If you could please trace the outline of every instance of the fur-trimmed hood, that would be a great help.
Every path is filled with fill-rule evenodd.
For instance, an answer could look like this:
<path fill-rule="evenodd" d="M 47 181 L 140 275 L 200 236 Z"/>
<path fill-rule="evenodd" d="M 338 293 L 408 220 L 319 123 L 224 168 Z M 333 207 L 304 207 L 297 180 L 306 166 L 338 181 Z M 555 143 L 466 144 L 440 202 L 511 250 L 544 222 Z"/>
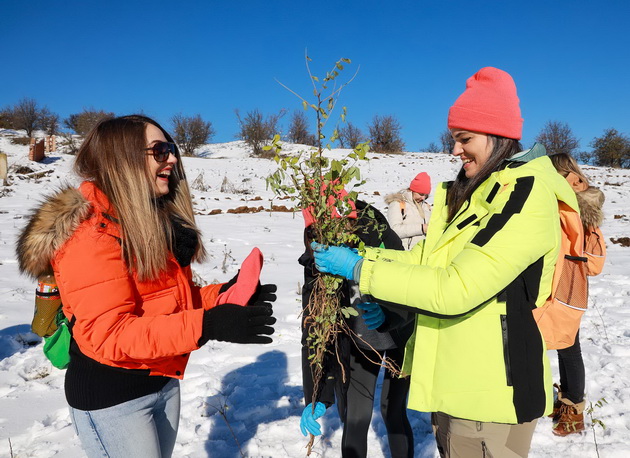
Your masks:
<path fill-rule="evenodd" d="M 405 189 L 398 192 L 389 194 L 385 196 L 384 200 L 387 206 L 393 202 L 411 202 L 411 191 Z"/>
<path fill-rule="evenodd" d="M 576 193 L 582 221 L 585 228 L 600 227 L 603 221 L 603 206 L 605 199 L 603 192 L 598 187 L 589 186 L 586 190 Z"/>
<path fill-rule="evenodd" d="M 600 189 L 590 185 L 586 190 L 575 193 L 577 197 L 580 208 L 580 217 L 585 228 L 592 227 L 597 227 L 601 226 L 604 219 L 604 209 L 603 211 L 605 197 L 603 192 Z"/>
<path fill-rule="evenodd" d="M 21 272 L 35 278 L 43 274 L 52 273 L 51 261 L 55 253 L 73 234 L 84 220 L 88 218 L 92 211 L 92 203 L 86 199 L 79 189 L 66 186 L 54 194 L 44 199 L 43 203 L 33 212 L 28 223 L 19 236 L 16 249 L 19 266 Z"/>

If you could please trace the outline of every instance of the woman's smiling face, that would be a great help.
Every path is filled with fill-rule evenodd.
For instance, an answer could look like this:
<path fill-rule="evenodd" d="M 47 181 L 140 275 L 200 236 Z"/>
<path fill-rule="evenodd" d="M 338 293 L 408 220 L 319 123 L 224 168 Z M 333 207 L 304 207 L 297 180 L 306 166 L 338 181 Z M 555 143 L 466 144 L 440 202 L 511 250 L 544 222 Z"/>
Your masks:
<path fill-rule="evenodd" d="M 154 186 L 153 190 L 156 197 L 160 197 L 169 193 L 169 178 L 172 170 L 177 162 L 177 158 L 171 153 L 165 162 L 157 162 L 151 153 L 149 152 L 146 159 L 149 173 L 153 180 Z M 162 131 L 152 124 L 147 123 L 145 132 L 147 143 L 147 148 L 151 148 L 154 144 L 167 141 Z"/>
<path fill-rule="evenodd" d="M 451 129 L 451 134 L 455 142 L 452 155 L 459 156 L 463 163 L 463 167 L 467 178 L 472 178 L 479 172 L 482 166 L 486 163 L 492 152 L 492 142 L 487 134 L 459 129 Z"/>

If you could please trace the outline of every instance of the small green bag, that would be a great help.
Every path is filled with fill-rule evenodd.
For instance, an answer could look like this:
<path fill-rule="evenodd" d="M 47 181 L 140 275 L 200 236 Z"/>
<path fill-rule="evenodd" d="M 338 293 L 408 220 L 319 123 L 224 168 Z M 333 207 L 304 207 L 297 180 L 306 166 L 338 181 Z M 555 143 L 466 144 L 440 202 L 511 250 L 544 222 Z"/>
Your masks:
<path fill-rule="evenodd" d="M 65 369 L 68 365 L 70 361 L 70 356 L 69 352 L 70 348 L 70 344 L 72 337 L 68 320 L 60 308 L 57 318 L 57 329 L 51 337 L 44 338 L 45 341 L 43 351 L 45 355 L 52 364 L 59 369 Z"/>

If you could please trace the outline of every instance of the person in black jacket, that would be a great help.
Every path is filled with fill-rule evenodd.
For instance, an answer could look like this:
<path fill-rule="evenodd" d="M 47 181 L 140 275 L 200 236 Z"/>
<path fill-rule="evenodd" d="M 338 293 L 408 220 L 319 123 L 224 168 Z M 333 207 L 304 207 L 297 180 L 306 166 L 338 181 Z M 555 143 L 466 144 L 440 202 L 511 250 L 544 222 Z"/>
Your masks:
<path fill-rule="evenodd" d="M 385 309 L 384 323 L 368 324 L 361 316 L 351 316 L 346 320 L 351 330 L 362 338 L 352 341 L 351 337 L 342 333 L 338 338 L 340 363 L 333 351 L 324 362 L 324 375 L 314 399 L 314 384 L 309 357 L 311 351 L 307 342 L 309 330 L 306 324 L 307 314 L 306 308 L 309 302 L 317 272 L 310 243 L 312 239 L 312 228 L 309 224 L 304 231 L 305 251 L 298 261 L 304 267 L 304 286 L 302 290 L 303 309 L 302 330 L 302 363 L 303 385 L 306 406 L 300 423 L 302 434 L 322 434 L 317 419 L 323 415 L 328 407 L 336 403 L 340 417 L 344 425 L 341 448 L 343 457 L 367 457 L 367 435 L 371 420 L 377 379 L 381 366 L 375 363 L 383 356 L 392 360 L 398 367 L 402 366 L 405 344 L 413 330 L 413 315 L 404 311 L 397 313 Z M 406 412 L 406 402 L 409 389 L 409 378 L 400 378 L 386 369 L 381 395 L 381 413 L 388 432 L 388 440 L 392 457 L 413 457 L 413 434 Z M 403 250 L 402 242 L 379 211 L 364 202 L 356 200 L 357 217 L 354 227 L 355 234 L 368 246 Z M 340 290 L 341 307 L 354 306 L 360 314 L 375 299 L 360 294 L 356 283 L 345 280 Z M 340 362 L 345 368 L 346 379 L 344 384 Z M 313 409 L 312 400 L 317 399 Z M 369 329 L 377 325 L 377 329 Z"/>

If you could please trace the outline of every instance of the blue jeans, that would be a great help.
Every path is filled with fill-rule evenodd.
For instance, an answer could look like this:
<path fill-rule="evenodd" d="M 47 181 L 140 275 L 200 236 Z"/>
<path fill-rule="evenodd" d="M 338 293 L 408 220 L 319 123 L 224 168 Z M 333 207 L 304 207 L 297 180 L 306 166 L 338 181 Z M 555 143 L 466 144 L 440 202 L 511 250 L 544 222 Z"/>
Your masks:
<path fill-rule="evenodd" d="M 179 380 L 171 379 L 161 391 L 107 408 L 89 411 L 78 410 L 70 407 L 70 415 L 81 444 L 88 457 L 103 457 L 166 458 L 171 456 L 174 448 L 177 434 L 180 410 L 180 393 Z"/>

